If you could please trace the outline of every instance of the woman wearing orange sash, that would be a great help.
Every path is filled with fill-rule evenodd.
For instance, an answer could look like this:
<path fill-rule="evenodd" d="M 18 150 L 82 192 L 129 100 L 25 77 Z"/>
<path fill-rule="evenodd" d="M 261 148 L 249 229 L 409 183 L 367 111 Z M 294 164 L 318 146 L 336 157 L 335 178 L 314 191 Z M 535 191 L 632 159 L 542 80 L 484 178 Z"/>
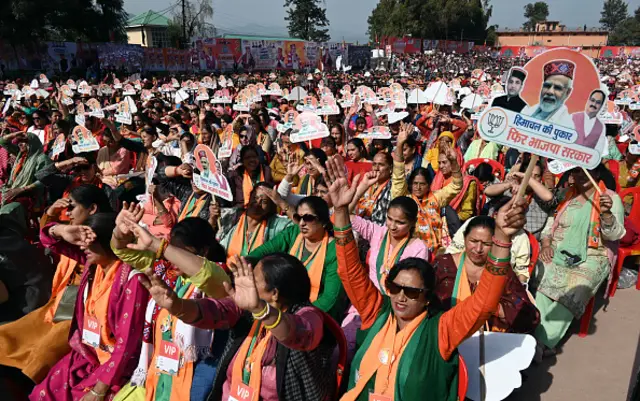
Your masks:
<path fill-rule="evenodd" d="M 49 302 L 44 306 L 13 322 L 0 326 L 0 348 L 5 350 L 0 356 L 0 365 L 10 366 L 20 369 L 28 377 L 37 383 L 44 379 L 50 368 L 69 351 L 68 336 L 71 323 L 70 316 L 56 318 L 56 311 L 68 284 L 79 285 L 84 266 L 75 260 L 64 255 L 60 255 L 60 260 L 55 271 Z M 58 224 L 61 214 L 64 210 L 68 220 L 75 225 L 82 224 L 92 215 L 111 211 L 107 197 L 101 189 L 88 185 L 83 185 L 72 190 L 69 198 L 58 199 L 47 211 L 41 219 L 41 243 L 55 252 L 55 241 L 50 241 L 46 233 L 51 228 Z"/>
<path fill-rule="evenodd" d="M 306 196 L 312 195 L 314 192 L 315 181 L 319 178 L 324 170 L 324 167 L 326 163 L 327 157 L 326 153 L 322 149 L 313 148 L 305 152 L 305 157 L 304 166 L 306 170 L 306 174 L 300 178 L 298 186 L 294 189 L 294 193 L 299 195 Z"/>
<path fill-rule="evenodd" d="M 443 236 L 443 223 L 441 217 L 441 209 L 448 204 L 459 192 L 462 186 L 462 176 L 460 167 L 457 161 L 457 155 L 453 149 L 447 150 L 444 154 L 450 163 L 452 172 L 452 178 L 450 184 L 439 190 L 432 190 L 431 183 L 431 177 L 427 169 L 420 167 L 416 169 L 410 174 L 408 184 L 405 175 L 407 170 L 404 161 L 403 145 L 409 136 L 408 127 L 403 126 L 398 137 L 398 145 L 393 155 L 394 161 L 391 195 L 393 200 L 399 196 L 410 196 L 418 206 L 418 218 L 415 235 L 424 241 L 430 253 L 435 253 L 441 246 L 441 240 Z"/>
<path fill-rule="evenodd" d="M 329 209 L 327 203 L 319 197 L 311 196 L 304 199 L 298 204 L 294 218 L 295 224 L 285 229 L 271 240 L 248 254 L 253 258 L 260 258 L 266 255 L 280 252 L 289 253 L 303 262 L 308 271 L 311 282 L 311 295 L 310 299 L 314 306 L 328 313 L 338 321 L 340 321 L 345 311 L 345 301 L 343 289 L 336 272 L 335 251 L 335 245 L 332 234 L 332 225 L 329 215 Z"/>
<path fill-rule="evenodd" d="M 134 270 L 128 265 L 121 262 L 111 250 L 109 243 L 115 224 L 115 214 L 99 213 L 88 218 L 83 226 L 73 225 L 66 226 L 56 225 L 43 232 L 43 236 L 55 244 L 55 250 L 87 266 L 82 275 L 70 330 L 69 343 L 71 351 L 53 366 L 47 377 L 35 387 L 29 400 L 57 401 L 80 400 L 111 400 L 132 374 L 136 364 L 134 356 L 140 353 L 145 310 L 149 294 L 137 278 Z"/>
<path fill-rule="evenodd" d="M 336 345 L 336 338 L 325 328 L 329 325 L 337 327 L 328 315 L 309 303 L 312 284 L 303 264 L 293 256 L 281 253 L 265 256 L 254 267 L 246 260 L 237 258 L 230 266 L 234 279 L 235 288 L 225 284 L 230 296 L 222 299 L 205 298 L 194 300 L 182 300 L 157 277 L 152 277 L 150 292 L 158 304 L 172 314 L 179 316 L 182 321 L 200 329 L 233 329 L 233 333 L 221 358 L 210 399 L 228 401 L 234 400 L 271 401 L 287 400 L 292 401 L 322 401 L 334 398 L 336 393 L 335 372 L 331 372 L 331 357 Z"/>
<path fill-rule="evenodd" d="M 226 250 L 226 254 L 229 259 L 236 255 L 246 255 L 272 239 L 292 223 L 289 219 L 277 215 L 277 206 L 272 199 L 274 192 L 267 183 L 257 183 L 251 193 L 249 203 L 246 208 L 236 208 L 233 213 L 226 214 L 221 221 L 221 226 L 218 230 L 219 242 Z"/>
<path fill-rule="evenodd" d="M 122 400 L 138 399 L 138 395 L 148 401 L 160 400 L 173 401 L 185 400 L 204 401 L 211 389 L 212 376 L 208 378 L 208 391 L 191 391 L 195 383 L 198 363 L 211 358 L 214 368 L 219 360 L 212 355 L 212 348 L 224 348 L 227 333 L 219 332 L 215 336 L 213 331 L 196 328 L 181 321 L 178 314 L 170 313 L 152 299 L 147 306 L 142 348 L 138 364 L 129 384 L 118 393 L 117 399 Z M 182 300 L 203 298 L 203 292 L 170 260 L 176 260 L 172 254 L 156 258 L 156 253 L 139 249 L 130 249 L 135 239 L 130 230 L 130 224 L 135 224 L 142 214 L 139 207 L 125 207 L 118 216 L 111 243 L 112 249 L 121 260 L 139 270 L 145 270 L 151 265 L 153 269 L 152 275 L 161 280 Z M 199 258 L 206 258 L 212 261 L 224 261 L 224 256 L 220 252 L 220 246 L 215 242 L 213 228 L 204 220 L 197 218 L 188 218 L 175 225 L 171 231 L 170 239 L 160 242 L 188 252 L 192 252 Z M 179 362 L 164 350 L 175 350 L 175 354 L 183 359 Z M 217 284 L 220 288 L 219 295 L 225 294 L 221 281 Z M 212 341 L 219 343 L 212 346 Z"/>
<path fill-rule="evenodd" d="M 472 218 L 464 230 L 464 251 L 453 255 L 448 254 L 438 257 L 434 263 L 436 278 L 436 294 L 444 310 L 448 310 L 470 297 L 476 290 L 487 263 L 488 254 L 493 244 L 492 239 L 496 229 L 494 219 L 487 216 L 480 216 Z M 523 333 L 533 333 L 540 320 L 539 313 L 531 301 L 525 288 L 521 283 L 513 269 L 509 269 L 507 273 L 507 282 L 499 303 L 498 310 L 488 321 L 489 330 L 496 332 Z M 516 245 L 515 238 L 511 241 Z"/>
<path fill-rule="evenodd" d="M 270 184 L 273 182 L 271 174 L 271 169 L 266 165 L 261 165 L 258 150 L 253 146 L 244 146 L 240 152 L 240 160 L 242 164 L 237 169 L 229 172 L 229 182 L 232 187 L 232 192 L 234 196 L 234 204 L 238 206 L 246 206 L 249 202 L 251 191 L 258 182 L 266 182 Z"/>
<path fill-rule="evenodd" d="M 349 207 L 351 211 L 355 211 L 355 214 L 379 225 L 384 225 L 386 220 L 387 209 L 391 199 L 391 175 L 393 163 L 391 155 L 387 153 L 377 153 L 373 160 L 371 172 L 367 173 L 358 185 L 356 195 Z"/>
<path fill-rule="evenodd" d="M 389 296 L 385 296 L 377 290 L 361 264 L 349 219 L 348 206 L 357 190 L 355 185 L 349 186 L 340 160 L 331 159 L 327 165 L 331 182 L 330 193 L 335 209 L 337 252 L 339 274 L 351 301 L 361 316 L 364 339 L 353 359 L 348 390 L 341 401 L 365 401 L 378 398 L 388 400 L 457 400 L 458 345 L 476 331 L 496 309 L 506 281 L 506 273 L 509 268 L 509 252 L 511 236 L 525 224 L 523 202 L 512 201 L 499 211 L 498 226 L 488 263 L 477 291 L 468 299 L 447 312 L 442 313 L 434 300 L 435 275 L 432 266 L 422 259 L 410 258 L 395 264 L 391 269 L 385 283 Z"/>

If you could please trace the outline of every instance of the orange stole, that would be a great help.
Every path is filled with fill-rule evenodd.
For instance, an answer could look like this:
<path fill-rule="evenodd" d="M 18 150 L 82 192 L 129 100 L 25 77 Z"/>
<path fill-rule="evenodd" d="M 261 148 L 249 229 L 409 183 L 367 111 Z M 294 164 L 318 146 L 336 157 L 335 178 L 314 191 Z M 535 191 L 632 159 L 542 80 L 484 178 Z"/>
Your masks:
<path fill-rule="evenodd" d="M 389 318 L 381 330 L 376 334 L 362 360 L 359 369 L 360 376 L 354 388 L 346 393 L 340 401 L 355 401 L 375 373 L 375 379 L 374 394 L 385 396 L 393 400 L 395 393 L 395 383 L 398 367 L 403 353 L 413 334 L 426 317 L 426 310 L 401 330 L 397 331 L 397 321 L 393 313 L 389 313 Z"/>
<path fill-rule="evenodd" d="M 162 342 L 162 334 L 161 323 L 169 314 L 166 309 L 161 309 L 157 316 L 154 330 L 153 357 L 148 368 L 147 375 L 147 379 L 145 383 L 146 391 L 146 401 L 151 401 L 155 400 L 156 396 L 155 392 L 160 372 L 156 367 L 156 359 L 160 353 L 160 349 Z M 194 368 L 194 362 L 186 360 L 182 354 L 182 350 L 180 350 L 181 354 L 181 363 L 177 374 L 172 377 L 170 399 L 177 400 L 189 400 Z M 194 291 L 195 286 L 191 284 L 182 299 L 189 299 Z M 172 327 L 172 338 L 175 338 L 175 332 L 177 317 L 171 315 Z"/>
<path fill-rule="evenodd" d="M 266 331 L 260 321 L 254 321 L 249 334 L 243 342 L 235 358 L 232 369 L 232 375 L 231 386 L 232 392 L 237 388 L 239 384 L 244 383 L 243 379 L 243 375 L 245 368 L 251 373 L 248 385 L 253 391 L 253 397 L 251 401 L 258 401 L 261 387 L 262 371 L 262 360 L 272 335 L 271 331 Z M 256 337 L 255 345 L 252 354 L 248 356 L 251 344 L 254 337 Z M 259 337 L 262 333 L 262 338 Z"/>
<path fill-rule="evenodd" d="M 243 189 L 244 206 L 246 207 L 249 204 L 251 191 L 253 190 L 254 184 L 249 173 L 245 170 L 244 172 L 242 185 Z M 258 182 L 262 182 L 265 180 L 264 175 L 263 169 L 260 167 L 260 177 Z"/>
<path fill-rule="evenodd" d="M 371 187 L 367 190 L 363 196 L 358 202 L 356 208 L 356 214 L 362 217 L 369 217 L 372 215 L 375 204 L 377 202 L 378 198 L 384 189 L 388 185 L 389 179 L 382 184 L 378 184 Z"/>
<path fill-rule="evenodd" d="M 317 299 L 320 291 L 327 248 L 329 241 L 329 236 L 326 232 L 321 244 L 314 252 L 304 263 L 309 275 L 311 283 L 311 288 L 310 301 L 314 303 Z M 302 235 L 298 234 L 290 251 L 290 255 L 294 256 L 300 260 L 302 259 L 304 243 Z"/>
<path fill-rule="evenodd" d="M 55 299 L 52 307 L 48 309 L 45 315 L 44 321 L 48 323 L 53 323 L 53 319 L 55 315 L 55 312 L 59 304 L 65 288 L 69 284 L 74 272 L 79 266 L 78 262 L 63 255 L 60 255 L 60 261 L 56 269 L 53 280 L 51 299 Z M 80 275 L 80 271 L 78 271 L 78 278 Z"/>
<path fill-rule="evenodd" d="M 90 316 L 97 318 L 100 324 L 100 348 L 94 348 L 99 360 L 102 365 L 111 358 L 111 353 L 115 346 L 115 339 L 111 334 L 108 322 L 108 309 L 110 294 L 119 267 L 122 262 L 117 260 L 109 269 L 106 273 L 100 266 L 97 267 L 94 275 L 93 281 L 90 285 L 87 298 L 84 303 L 84 313 L 85 317 Z"/>
<path fill-rule="evenodd" d="M 427 244 L 429 251 L 433 252 L 439 248 L 442 235 L 442 220 L 440 214 L 440 206 L 432 192 L 424 199 L 419 199 L 412 195 L 411 197 L 417 204 L 419 209 L 417 225 L 416 226 L 416 235 Z"/>
<path fill-rule="evenodd" d="M 256 248 L 264 243 L 264 237 L 267 224 L 266 220 L 262 221 L 259 226 L 255 229 L 253 233 L 248 233 L 248 228 L 246 218 L 246 212 L 243 212 L 237 224 L 234 233 L 229 243 L 227 251 L 227 263 L 229 263 L 230 258 L 234 255 L 242 255 L 243 244 L 247 243 L 247 253 L 249 253 Z"/>

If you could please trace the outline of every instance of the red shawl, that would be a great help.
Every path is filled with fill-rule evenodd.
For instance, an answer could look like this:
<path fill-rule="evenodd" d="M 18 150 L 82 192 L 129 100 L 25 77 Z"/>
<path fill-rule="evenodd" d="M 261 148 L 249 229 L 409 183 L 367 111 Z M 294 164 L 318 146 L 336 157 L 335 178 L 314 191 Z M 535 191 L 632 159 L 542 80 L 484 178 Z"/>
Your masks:
<path fill-rule="evenodd" d="M 457 211 L 460 206 L 465 195 L 469 189 L 471 182 L 476 182 L 476 191 L 479 192 L 480 187 L 480 183 L 476 177 L 469 175 L 463 175 L 463 183 L 461 191 L 456 196 L 449 204 L 453 209 Z M 438 172 L 435 177 L 431 185 L 431 191 L 436 191 L 441 189 L 449 183 L 451 179 L 445 179 L 443 174 L 440 172 Z M 476 200 L 476 213 L 480 212 L 481 198 L 479 193 Z"/>

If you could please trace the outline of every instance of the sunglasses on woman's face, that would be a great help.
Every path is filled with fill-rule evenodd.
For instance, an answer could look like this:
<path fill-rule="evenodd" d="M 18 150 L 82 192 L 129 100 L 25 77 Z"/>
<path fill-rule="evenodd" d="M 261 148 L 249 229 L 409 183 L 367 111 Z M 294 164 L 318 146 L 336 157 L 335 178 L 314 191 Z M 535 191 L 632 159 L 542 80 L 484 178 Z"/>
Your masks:
<path fill-rule="evenodd" d="M 298 223 L 301 221 L 303 221 L 307 223 L 312 223 L 318 220 L 318 217 L 314 215 L 310 214 L 299 215 L 297 213 L 293 215 L 293 218 L 294 222 Z"/>
<path fill-rule="evenodd" d="M 244 139 L 248 137 L 247 136 L 246 134 L 240 134 L 239 137 L 240 139 Z"/>
<path fill-rule="evenodd" d="M 410 287 L 399 285 L 395 283 L 391 280 L 386 280 L 386 289 L 390 295 L 396 295 L 403 291 L 406 297 L 412 300 L 417 300 L 420 296 L 426 289 Z"/>

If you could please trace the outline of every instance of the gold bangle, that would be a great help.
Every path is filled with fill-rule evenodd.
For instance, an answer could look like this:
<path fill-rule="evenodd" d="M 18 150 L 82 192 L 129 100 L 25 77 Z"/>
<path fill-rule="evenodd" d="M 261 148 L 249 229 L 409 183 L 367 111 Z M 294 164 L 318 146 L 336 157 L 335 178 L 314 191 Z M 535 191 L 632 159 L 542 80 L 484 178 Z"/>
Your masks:
<path fill-rule="evenodd" d="M 252 313 L 253 318 L 256 320 L 260 320 L 264 319 L 269 312 L 270 310 L 269 305 L 266 301 L 265 303 L 265 307 L 258 313 Z"/>
<path fill-rule="evenodd" d="M 271 330 L 278 326 L 280 324 L 282 316 L 282 314 L 281 310 L 278 309 L 278 315 L 277 319 L 274 324 L 270 325 L 264 325 L 265 329 Z"/>

